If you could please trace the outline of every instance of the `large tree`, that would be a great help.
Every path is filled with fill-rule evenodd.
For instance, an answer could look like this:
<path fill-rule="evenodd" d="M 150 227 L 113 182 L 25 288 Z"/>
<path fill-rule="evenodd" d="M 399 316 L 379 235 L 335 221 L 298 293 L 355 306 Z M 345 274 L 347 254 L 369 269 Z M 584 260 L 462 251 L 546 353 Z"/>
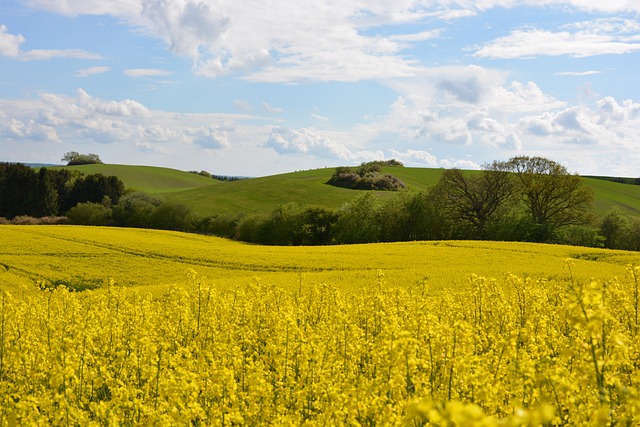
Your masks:
<path fill-rule="evenodd" d="M 532 220 L 548 238 L 555 228 L 567 225 L 578 224 L 584 224 L 590 217 L 593 198 L 593 193 L 591 189 L 583 185 L 582 179 L 576 174 L 570 174 L 565 167 L 551 160 L 541 157 L 533 157 L 521 156 L 510 159 L 506 164 L 507 168 L 512 171 L 517 179 L 522 199 L 530 214 Z"/>
<path fill-rule="evenodd" d="M 483 166 L 483 171 L 476 173 L 464 173 L 458 169 L 445 170 L 438 184 L 446 201 L 446 206 L 452 217 L 458 219 L 471 228 L 471 236 L 464 237 L 486 238 L 487 225 L 495 218 L 497 214 L 507 201 L 513 197 L 516 182 L 508 171 L 507 165 L 502 162 L 495 162 Z"/>

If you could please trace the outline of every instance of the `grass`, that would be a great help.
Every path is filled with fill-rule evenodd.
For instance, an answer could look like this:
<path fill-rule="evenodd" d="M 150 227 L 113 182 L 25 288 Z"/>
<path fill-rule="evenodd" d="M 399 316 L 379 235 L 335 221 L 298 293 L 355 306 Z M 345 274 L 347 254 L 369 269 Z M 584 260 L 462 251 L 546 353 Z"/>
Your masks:
<path fill-rule="evenodd" d="M 118 176 L 124 183 L 127 188 L 138 190 L 151 194 L 166 194 L 175 192 L 179 192 L 200 187 L 212 186 L 221 182 L 201 175 L 200 175 L 168 168 L 144 166 L 107 164 L 96 164 L 92 165 L 84 165 L 59 167 L 66 169 L 77 170 L 85 174 L 91 174 L 100 173 L 107 176 L 111 175 Z"/>
<path fill-rule="evenodd" d="M 325 206 L 337 208 L 360 194 L 362 190 L 351 190 L 330 186 L 325 184 L 333 173 L 334 168 L 327 168 L 288 173 L 236 181 L 224 182 L 191 173 L 165 168 L 142 166 L 110 165 L 85 165 L 72 167 L 85 173 L 99 173 L 118 176 L 125 183 L 126 187 L 165 197 L 170 200 L 189 205 L 200 215 L 252 213 L 269 213 L 283 203 L 296 202 L 301 204 Z M 624 213 L 630 215 L 640 215 L 640 186 L 619 183 L 592 177 L 585 177 L 583 182 L 594 190 L 594 212 L 598 217 L 602 217 L 614 209 L 620 209 Z M 436 184 L 444 169 L 399 167 L 387 167 L 382 170 L 395 175 L 407 185 L 409 191 L 419 191 L 424 190 Z M 382 199 L 393 197 L 395 192 L 377 192 Z"/>

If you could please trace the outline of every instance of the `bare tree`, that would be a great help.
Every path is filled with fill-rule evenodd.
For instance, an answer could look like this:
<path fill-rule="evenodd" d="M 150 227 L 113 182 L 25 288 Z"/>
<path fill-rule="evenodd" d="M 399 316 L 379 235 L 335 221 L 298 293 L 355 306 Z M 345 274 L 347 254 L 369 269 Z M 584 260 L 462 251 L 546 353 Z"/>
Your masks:
<path fill-rule="evenodd" d="M 490 164 L 485 165 L 480 173 L 464 173 L 458 169 L 451 169 L 444 172 L 438 184 L 443 191 L 448 207 L 454 216 L 470 224 L 473 229 L 476 238 L 486 238 L 486 225 L 493 220 L 500 208 L 510 199 L 514 196 L 515 182 L 505 163 L 495 161 Z"/>

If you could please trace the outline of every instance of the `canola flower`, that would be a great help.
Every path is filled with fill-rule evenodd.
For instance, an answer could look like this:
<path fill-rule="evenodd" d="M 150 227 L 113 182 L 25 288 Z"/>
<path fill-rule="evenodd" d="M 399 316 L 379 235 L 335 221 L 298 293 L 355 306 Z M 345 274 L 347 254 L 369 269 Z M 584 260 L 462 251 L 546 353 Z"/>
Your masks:
<path fill-rule="evenodd" d="M 160 294 L 122 287 L 109 280 L 99 290 L 75 292 L 43 283 L 39 292 L 2 292 L 0 311 L 0 425 L 406 425 L 475 426 L 570 425 L 638 425 L 640 421 L 639 266 L 628 266 L 628 276 L 606 280 L 574 279 L 574 260 L 567 260 L 567 280 L 535 279 L 512 275 L 499 279 L 471 276 L 466 287 L 457 292 L 435 291 L 427 281 L 395 284 L 380 270 L 363 291 L 338 285 L 310 283 L 302 273 L 290 287 L 276 286 L 257 278 L 237 288 L 221 288 L 192 269 L 184 285 L 167 286 Z"/>

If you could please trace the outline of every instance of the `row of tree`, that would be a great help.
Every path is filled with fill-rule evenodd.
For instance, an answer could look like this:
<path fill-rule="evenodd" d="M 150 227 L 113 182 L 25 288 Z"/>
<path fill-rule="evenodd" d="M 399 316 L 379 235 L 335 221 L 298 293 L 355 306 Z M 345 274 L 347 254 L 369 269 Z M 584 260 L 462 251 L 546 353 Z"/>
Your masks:
<path fill-rule="evenodd" d="M 19 163 L 0 163 L 0 217 L 9 218 L 26 215 L 36 217 L 63 215 L 74 206 L 82 202 L 94 202 L 109 205 L 117 203 L 125 191 L 124 183 L 115 176 L 105 176 L 101 174 L 82 175 L 78 172 L 65 169 L 56 170 L 44 168 L 37 170 Z"/>
<path fill-rule="evenodd" d="M 66 214 L 72 222 L 78 224 L 167 229 L 211 234 L 254 243 L 278 245 L 315 245 L 423 240 L 470 239 L 551 242 L 634 250 L 640 250 L 640 219 L 625 216 L 615 210 L 600 221 L 591 214 L 592 192 L 577 175 L 569 174 L 564 167 L 550 160 L 537 157 L 517 157 L 505 162 L 494 162 L 477 171 L 445 170 L 437 184 L 428 190 L 419 192 L 403 191 L 382 200 L 373 192 L 364 192 L 337 209 L 288 203 L 265 215 L 216 215 L 205 217 L 197 216 L 189 207 L 138 192 L 123 193 L 124 189 L 116 178 L 97 175 L 78 176 L 68 171 L 37 171 L 21 166 L 0 164 L 0 216 Z M 9 170 L 27 177 L 20 187 L 16 187 L 17 178 L 4 172 Z M 26 206 L 30 200 L 34 210 L 17 212 L 17 206 Z M 52 192 L 48 183 L 65 182 Z M 46 208 L 57 198 L 58 210 Z M 71 173 L 71 179 L 60 178 Z"/>

